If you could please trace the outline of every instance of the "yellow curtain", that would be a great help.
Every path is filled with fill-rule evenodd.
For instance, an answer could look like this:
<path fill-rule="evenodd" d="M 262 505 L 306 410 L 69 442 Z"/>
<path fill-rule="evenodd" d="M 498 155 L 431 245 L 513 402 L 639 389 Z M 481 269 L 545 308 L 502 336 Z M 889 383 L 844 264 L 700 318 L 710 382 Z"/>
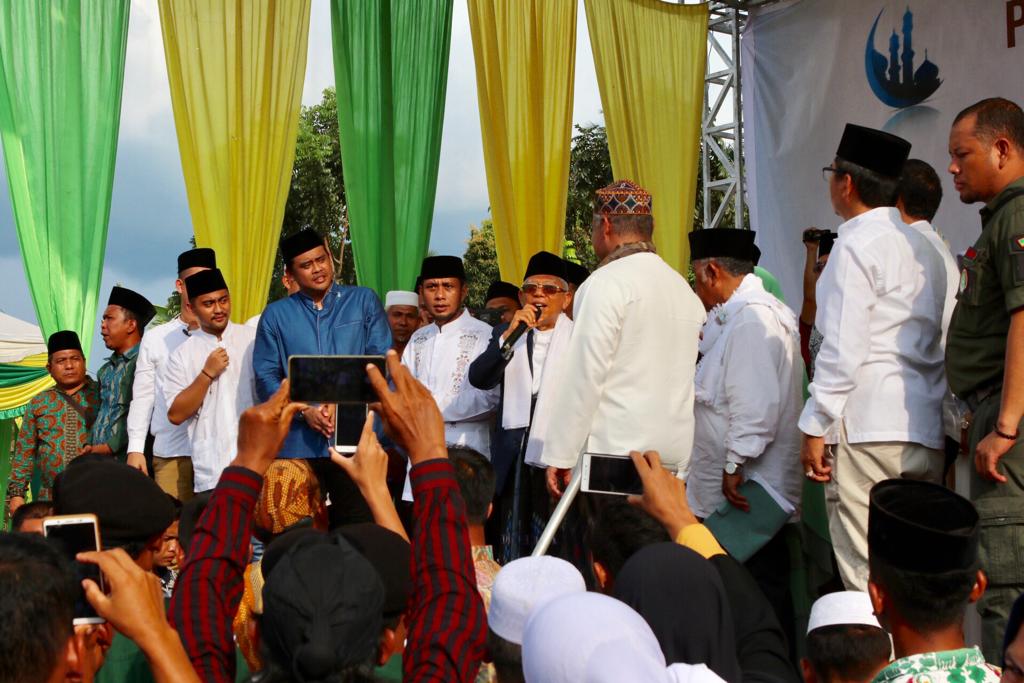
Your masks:
<path fill-rule="evenodd" d="M 500 273 L 503 279 L 519 283 L 530 256 L 543 249 L 560 255 L 564 239 L 566 197 L 568 182 L 576 39 L 576 0 L 468 0 L 475 61 L 485 165 Z"/>
<path fill-rule="evenodd" d="M 158 0 L 172 102 L 185 182 L 197 245 L 214 248 L 233 296 L 232 319 L 240 322 L 264 310 L 291 177 L 305 69 L 310 10 L 310 0 Z"/>
<path fill-rule="evenodd" d="M 5 418 L 14 415 L 18 409 L 25 405 L 38 393 L 54 385 L 52 377 L 47 373 L 38 378 L 24 383 L 11 386 L 0 387 L 0 412 Z M 22 366 L 28 368 L 45 368 L 48 358 L 47 353 L 40 353 L 9 364 L 13 366 Z"/>
<path fill-rule="evenodd" d="M 618 179 L 629 178 L 652 192 L 655 223 L 654 239 L 660 255 L 679 272 L 686 273 L 689 266 L 688 234 L 692 228 L 696 186 L 706 53 L 708 13 L 706 4 L 680 5 L 654 0 L 584 0 L 603 107 L 614 175 Z"/>

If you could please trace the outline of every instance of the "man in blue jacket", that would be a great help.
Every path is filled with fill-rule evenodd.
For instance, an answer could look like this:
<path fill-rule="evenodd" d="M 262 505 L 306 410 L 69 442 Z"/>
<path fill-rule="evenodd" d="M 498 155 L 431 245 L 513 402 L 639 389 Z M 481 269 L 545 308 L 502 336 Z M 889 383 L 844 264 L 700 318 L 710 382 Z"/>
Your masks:
<path fill-rule="evenodd" d="M 376 294 L 368 288 L 335 284 L 333 261 L 322 236 L 312 230 L 304 230 L 281 241 L 280 248 L 287 274 L 298 284 L 299 291 L 291 296 L 271 303 L 260 317 L 253 357 L 258 399 L 264 401 L 274 394 L 288 373 L 288 358 L 293 355 L 383 355 L 391 347 L 392 339 L 385 312 Z M 328 443 L 334 429 L 334 405 L 310 406 L 294 421 L 282 448 L 280 458 L 308 458 L 329 495 L 332 526 L 344 522 L 373 521 L 369 510 L 353 482 L 329 460 Z"/>

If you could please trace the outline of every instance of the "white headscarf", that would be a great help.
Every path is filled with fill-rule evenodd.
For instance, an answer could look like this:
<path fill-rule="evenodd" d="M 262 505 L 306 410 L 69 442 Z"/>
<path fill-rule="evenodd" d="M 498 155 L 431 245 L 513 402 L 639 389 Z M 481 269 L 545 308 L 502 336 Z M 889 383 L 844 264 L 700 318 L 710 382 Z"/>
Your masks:
<path fill-rule="evenodd" d="M 678 665 L 668 668 L 658 642 L 646 621 L 629 606 L 613 598 L 595 593 L 573 593 L 549 601 L 532 613 L 526 624 L 523 640 L 523 669 L 526 683 L 723 683 L 719 677 L 702 666 Z"/>

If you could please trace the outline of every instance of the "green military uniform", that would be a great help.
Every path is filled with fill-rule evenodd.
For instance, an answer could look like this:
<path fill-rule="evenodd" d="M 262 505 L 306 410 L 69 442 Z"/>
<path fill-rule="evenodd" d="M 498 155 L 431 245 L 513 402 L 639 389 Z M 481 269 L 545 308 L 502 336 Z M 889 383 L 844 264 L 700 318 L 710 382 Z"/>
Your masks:
<path fill-rule="evenodd" d="M 949 328 L 946 349 L 946 371 L 949 385 L 956 396 L 967 402 L 974 414 L 969 440 L 972 457 L 978 443 L 995 428 L 1000 408 L 1008 330 L 1012 313 L 1024 308 L 1024 177 L 1010 184 L 981 210 L 982 232 L 974 246 L 965 253 L 957 302 Z M 1024 441 L 1018 440 L 1001 460 L 1001 466 L 1009 481 L 999 484 L 974 476 L 972 491 L 981 522 L 981 560 L 989 581 L 989 587 L 978 606 L 983 622 L 983 651 L 988 661 L 1000 661 L 1003 632 L 1013 602 L 1024 590 Z"/>

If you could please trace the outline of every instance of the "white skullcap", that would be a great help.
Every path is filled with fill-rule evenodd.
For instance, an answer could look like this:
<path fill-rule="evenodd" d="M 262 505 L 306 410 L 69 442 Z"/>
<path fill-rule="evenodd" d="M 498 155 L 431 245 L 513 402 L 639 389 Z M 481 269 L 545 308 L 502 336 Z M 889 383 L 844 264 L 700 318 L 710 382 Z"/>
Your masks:
<path fill-rule="evenodd" d="M 385 300 L 385 309 L 398 305 L 403 306 L 419 307 L 419 296 L 415 292 L 394 290 L 387 292 Z"/>
<path fill-rule="evenodd" d="M 489 628 L 498 636 L 513 643 L 521 645 L 526 621 L 532 611 L 549 600 L 570 593 L 581 593 L 586 590 L 584 578 L 576 567 L 566 561 L 550 556 L 522 557 L 509 563 L 499 571 L 493 584 L 488 619 Z"/>
<path fill-rule="evenodd" d="M 813 604 L 809 618 L 808 633 L 819 628 L 837 625 L 865 625 L 881 628 L 880 624 L 874 614 L 871 602 L 867 593 L 856 591 L 847 591 L 827 594 L 821 597 Z"/>
<path fill-rule="evenodd" d="M 624 681 L 667 682 L 672 680 L 658 641 L 645 619 L 623 602 L 598 593 L 576 592 L 550 600 L 534 611 L 527 621 L 522 644 L 523 673 L 526 683 L 608 683 Z"/>

